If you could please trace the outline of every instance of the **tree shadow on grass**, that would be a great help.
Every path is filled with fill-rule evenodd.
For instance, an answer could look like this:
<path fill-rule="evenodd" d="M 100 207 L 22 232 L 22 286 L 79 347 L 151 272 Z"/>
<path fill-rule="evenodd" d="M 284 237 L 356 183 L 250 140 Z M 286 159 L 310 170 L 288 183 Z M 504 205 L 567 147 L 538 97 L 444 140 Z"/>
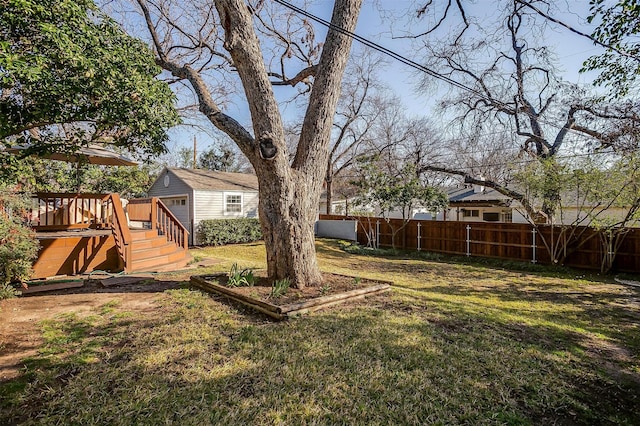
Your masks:
<path fill-rule="evenodd" d="M 521 424 L 534 423 L 585 424 L 620 423 L 636 424 L 640 419 L 636 409 L 638 389 L 596 369 L 598 360 L 571 351 L 585 336 L 548 327 L 501 322 L 481 313 L 470 313 L 462 307 L 448 306 L 436 312 L 423 298 L 376 297 L 362 303 L 282 323 L 263 322 L 259 316 L 249 318 L 199 292 L 175 290 L 164 301 L 162 314 L 120 318 L 117 311 L 99 311 L 92 320 L 69 316 L 50 326 L 64 332 L 77 331 L 69 341 L 61 342 L 58 353 L 34 357 L 28 367 L 29 378 L 24 388 L 8 393 L 7 388 L 0 388 L 13 404 L 2 408 L 0 422 L 15 423 L 99 422 L 105 424 L 311 424 L 421 424 L 438 422 L 446 424 Z"/>

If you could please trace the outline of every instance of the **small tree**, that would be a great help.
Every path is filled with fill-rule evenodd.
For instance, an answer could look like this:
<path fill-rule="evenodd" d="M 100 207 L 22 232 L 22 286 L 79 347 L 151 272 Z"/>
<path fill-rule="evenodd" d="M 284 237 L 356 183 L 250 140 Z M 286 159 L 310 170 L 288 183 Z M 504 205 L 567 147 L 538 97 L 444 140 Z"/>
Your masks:
<path fill-rule="evenodd" d="M 241 172 L 241 165 L 238 159 L 238 155 L 237 150 L 227 143 L 223 143 L 216 146 L 214 146 L 203 152 L 198 157 L 198 167 L 203 169 L 227 172 Z"/>
<path fill-rule="evenodd" d="M 30 228 L 24 225 L 24 221 L 30 210 L 30 201 L 27 196 L 18 194 L 12 189 L 2 185 L 0 191 L 0 299 L 13 294 L 13 290 L 10 286 L 11 282 L 23 282 L 30 277 L 32 264 L 37 255 L 39 245 L 34 233 Z"/>
<path fill-rule="evenodd" d="M 635 156 L 626 156 L 604 167 L 590 158 L 578 163 L 562 164 L 551 160 L 532 163 L 526 168 L 515 174 L 517 185 L 523 189 L 529 203 L 534 206 L 551 200 L 545 195 L 552 191 L 560 195 L 554 201 L 552 208 L 556 215 L 549 217 L 552 226 L 548 237 L 540 233 L 543 243 L 550 254 L 551 261 L 556 264 L 562 264 L 569 255 L 593 238 L 600 238 L 603 252 L 601 271 L 608 272 L 613 265 L 617 251 L 620 247 L 629 227 L 637 224 L 640 216 L 640 166 Z M 596 229 L 595 233 L 586 234 L 589 228 Z M 532 220 L 533 226 L 541 226 Z"/>
<path fill-rule="evenodd" d="M 360 176 L 352 183 L 362 191 L 355 202 L 362 207 L 368 206 L 377 210 L 392 229 L 392 245 L 395 249 L 396 235 L 406 227 L 410 220 L 414 209 L 420 207 L 432 212 L 436 212 L 445 208 L 448 204 L 448 198 L 440 189 L 423 184 L 417 176 L 415 166 L 411 164 L 406 164 L 394 174 L 384 172 L 375 157 L 360 161 Z M 402 220 L 401 226 L 394 226 L 390 216 L 394 212 L 400 212 Z"/>

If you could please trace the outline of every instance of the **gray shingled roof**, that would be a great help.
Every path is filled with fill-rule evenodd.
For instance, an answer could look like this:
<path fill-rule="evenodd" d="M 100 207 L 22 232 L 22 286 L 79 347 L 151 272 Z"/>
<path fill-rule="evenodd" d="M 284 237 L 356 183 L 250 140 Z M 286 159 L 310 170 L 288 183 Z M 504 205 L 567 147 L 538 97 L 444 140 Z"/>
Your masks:
<path fill-rule="evenodd" d="M 483 203 L 500 204 L 504 205 L 509 203 L 511 199 L 505 195 L 491 188 L 486 188 L 481 192 L 474 192 L 473 186 L 469 185 L 461 185 L 452 187 L 446 189 L 450 204 L 460 204 L 469 203 L 478 204 Z"/>
<path fill-rule="evenodd" d="M 172 173 L 190 187 L 197 190 L 226 190 L 245 191 L 258 191 L 258 181 L 255 175 L 241 173 L 223 172 L 198 169 L 168 168 Z"/>

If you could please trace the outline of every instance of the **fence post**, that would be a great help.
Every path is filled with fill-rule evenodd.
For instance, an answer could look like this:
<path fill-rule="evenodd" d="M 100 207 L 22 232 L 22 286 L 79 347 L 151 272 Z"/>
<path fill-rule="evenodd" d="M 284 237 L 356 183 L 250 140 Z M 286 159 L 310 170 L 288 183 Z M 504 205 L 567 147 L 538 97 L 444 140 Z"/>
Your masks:
<path fill-rule="evenodd" d="M 532 230 L 532 260 L 531 262 L 535 264 L 536 262 L 537 264 L 536 253 L 536 235 L 537 231 L 534 227 Z"/>
<path fill-rule="evenodd" d="M 421 251 L 421 224 L 422 223 L 418 222 L 417 227 L 417 250 L 420 251 Z"/>
<path fill-rule="evenodd" d="M 378 219 L 376 222 L 376 248 L 377 250 L 380 246 L 379 232 L 380 226 L 380 222 Z"/>
<path fill-rule="evenodd" d="M 471 227 L 472 226 L 468 225 L 466 227 L 466 256 L 470 256 L 470 233 Z"/>

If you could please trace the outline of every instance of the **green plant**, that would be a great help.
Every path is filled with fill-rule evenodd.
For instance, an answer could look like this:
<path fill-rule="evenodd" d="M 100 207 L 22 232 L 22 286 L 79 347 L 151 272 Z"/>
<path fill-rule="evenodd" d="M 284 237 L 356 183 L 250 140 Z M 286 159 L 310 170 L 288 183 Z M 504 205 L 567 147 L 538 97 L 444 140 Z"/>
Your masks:
<path fill-rule="evenodd" d="M 207 246 L 214 246 L 239 243 L 245 243 L 260 240 L 262 236 L 259 220 L 251 218 L 238 218 L 236 219 L 226 219 L 204 220 L 199 223 L 197 231 L 197 237 L 199 244 Z"/>
<path fill-rule="evenodd" d="M 12 298 L 20 295 L 22 293 L 19 291 L 14 287 L 10 284 L 3 284 L 0 288 L 0 300 Z"/>
<path fill-rule="evenodd" d="M 39 244 L 32 229 L 23 224 L 23 219 L 30 209 L 30 200 L 27 195 L 19 194 L 2 186 L 0 200 L 0 286 L 2 286 L 2 294 L 7 295 L 13 293 L 7 286 L 12 282 L 22 282 L 29 279 L 33 262 L 37 256 Z"/>
<path fill-rule="evenodd" d="M 331 290 L 331 286 L 328 284 L 324 284 L 324 285 L 320 287 L 320 291 L 321 295 L 325 295 Z"/>
<path fill-rule="evenodd" d="M 362 279 L 360 278 L 362 277 L 354 277 L 353 280 L 353 285 L 356 286 L 360 284 Z"/>
<path fill-rule="evenodd" d="M 288 290 L 290 286 L 290 280 L 287 278 L 283 278 L 285 279 L 277 280 L 273 283 L 270 295 L 271 298 L 278 298 L 285 294 Z"/>
<path fill-rule="evenodd" d="M 256 280 L 252 270 L 248 268 L 240 270 L 236 262 L 232 266 L 228 276 L 227 287 L 235 287 L 244 286 L 249 287 L 254 285 Z"/>

